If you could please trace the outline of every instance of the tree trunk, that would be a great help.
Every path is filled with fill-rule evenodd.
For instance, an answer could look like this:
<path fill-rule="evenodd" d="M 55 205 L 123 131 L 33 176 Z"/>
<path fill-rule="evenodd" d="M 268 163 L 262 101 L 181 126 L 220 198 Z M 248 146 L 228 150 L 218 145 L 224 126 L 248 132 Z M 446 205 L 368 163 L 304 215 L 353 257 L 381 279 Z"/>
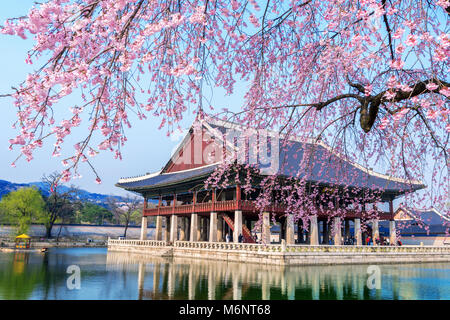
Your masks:
<path fill-rule="evenodd" d="M 53 223 L 50 223 L 50 224 L 46 226 L 46 238 L 50 239 L 51 237 L 51 232 L 53 227 Z"/>
<path fill-rule="evenodd" d="M 126 237 L 127 230 L 128 228 L 128 224 L 129 224 L 127 220 L 125 227 L 124 234 L 125 239 Z"/>
<path fill-rule="evenodd" d="M 58 242 L 59 240 L 60 235 L 62 230 L 63 222 L 61 222 L 60 228 L 58 233 L 56 241 Z"/>

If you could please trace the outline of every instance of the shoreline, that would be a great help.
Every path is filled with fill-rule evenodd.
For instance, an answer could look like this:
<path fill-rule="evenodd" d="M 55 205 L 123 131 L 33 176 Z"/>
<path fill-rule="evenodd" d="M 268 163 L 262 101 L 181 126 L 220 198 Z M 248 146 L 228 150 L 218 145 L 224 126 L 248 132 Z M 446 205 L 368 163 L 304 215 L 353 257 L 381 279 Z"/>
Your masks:
<path fill-rule="evenodd" d="M 99 248 L 99 247 L 103 248 L 107 248 L 107 244 L 106 241 L 102 243 L 88 243 L 82 242 L 73 241 L 69 242 L 38 242 L 32 243 L 29 249 L 16 249 L 14 242 L 10 242 L 0 247 L 0 252 L 8 252 L 15 251 L 19 252 L 21 250 L 24 252 L 30 252 L 33 250 L 37 250 L 39 251 L 44 248 Z"/>

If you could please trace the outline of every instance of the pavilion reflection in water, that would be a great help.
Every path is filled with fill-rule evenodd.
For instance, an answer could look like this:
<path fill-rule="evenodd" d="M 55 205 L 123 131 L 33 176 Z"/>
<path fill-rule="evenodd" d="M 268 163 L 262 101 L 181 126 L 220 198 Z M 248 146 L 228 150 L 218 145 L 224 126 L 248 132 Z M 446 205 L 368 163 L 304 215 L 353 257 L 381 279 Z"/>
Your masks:
<path fill-rule="evenodd" d="M 195 259 L 164 258 L 132 253 L 107 252 L 107 271 L 115 271 L 138 272 L 138 299 L 147 299 L 232 300 L 309 299 L 386 299 L 417 299 L 420 295 L 420 287 L 416 284 L 405 282 L 402 279 L 423 277 L 423 270 L 412 265 L 394 266 L 379 266 L 390 270 L 382 274 L 382 290 L 369 289 L 366 284 L 368 278 L 367 265 L 335 266 L 311 266 L 285 267 L 269 265 L 259 265 L 212 261 L 203 261 Z M 439 267 L 445 264 L 433 264 Z"/>

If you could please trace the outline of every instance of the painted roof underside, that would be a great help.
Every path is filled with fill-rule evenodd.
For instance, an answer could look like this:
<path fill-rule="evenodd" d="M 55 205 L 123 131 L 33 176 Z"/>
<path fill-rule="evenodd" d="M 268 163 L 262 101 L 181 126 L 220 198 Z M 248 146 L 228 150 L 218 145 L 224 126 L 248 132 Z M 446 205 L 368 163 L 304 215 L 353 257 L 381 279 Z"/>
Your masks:
<path fill-rule="evenodd" d="M 339 186 L 350 186 L 355 188 L 374 189 L 395 194 L 402 194 L 406 192 L 414 191 L 425 187 L 421 182 L 417 181 L 410 183 L 405 180 L 384 175 L 374 172 L 363 167 L 345 160 L 336 154 L 328 147 L 321 143 L 308 143 L 290 140 L 287 144 L 279 146 L 279 164 L 277 174 L 284 177 L 295 177 L 299 179 L 305 179 L 309 182 L 320 183 Z M 204 167 L 169 173 L 159 173 L 135 178 L 121 179 L 117 186 L 127 189 L 140 189 L 148 187 L 152 189 L 170 184 L 174 184 L 192 179 L 203 177 L 213 172 L 218 165 L 209 165 Z M 223 133 L 227 128 L 220 124 L 208 122 L 204 126 L 213 130 L 218 130 Z"/>

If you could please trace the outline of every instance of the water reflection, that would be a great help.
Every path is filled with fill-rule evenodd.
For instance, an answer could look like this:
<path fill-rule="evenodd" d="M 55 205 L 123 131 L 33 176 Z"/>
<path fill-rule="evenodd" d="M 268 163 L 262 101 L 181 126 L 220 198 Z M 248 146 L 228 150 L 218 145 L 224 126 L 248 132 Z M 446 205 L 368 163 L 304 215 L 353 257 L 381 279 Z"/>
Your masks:
<path fill-rule="evenodd" d="M 366 284 L 368 276 L 367 265 L 283 267 L 174 258 L 159 258 L 146 255 L 112 252 L 102 248 L 75 248 L 59 249 L 53 248 L 47 253 L 0 253 L 0 299 L 96 299 L 100 300 L 115 299 L 171 299 L 210 300 L 311 299 L 450 299 L 450 263 L 381 265 L 381 290 L 369 289 Z M 78 265 L 81 271 L 81 290 L 70 290 L 66 284 L 68 278 L 67 269 L 71 265 Z"/>
<path fill-rule="evenodd" d="M 258 299 L 266 300 L 275 299 L 334 299 L 450 299 L 450 265 L 445 263 L 404 265 L 380 265 L 382 277 L 380 290 L 367 288 L 367 265 L 327 266 L 309 266 L 285 267 L 224 262 L 204 261 L 196 259 L 151 257 L 133 253 L 108 252 L 107 257 L 107 270 L 114 271 L 138 272 L 138 299 L 183 299 L 222 300 L 233 299 L 237 300 Z"/>
<path fill-rule="evenodd" d="M 45 257 L 43 256 L 30 255 L 30 253 L 25 252 L 9 253 L 12 263 L 1 269 L 0 276 L 0 296 L 3 299 L 12 299 L 19 300 L 28 299 L 37 285 L 43 282 L 45 271 Z"/>

